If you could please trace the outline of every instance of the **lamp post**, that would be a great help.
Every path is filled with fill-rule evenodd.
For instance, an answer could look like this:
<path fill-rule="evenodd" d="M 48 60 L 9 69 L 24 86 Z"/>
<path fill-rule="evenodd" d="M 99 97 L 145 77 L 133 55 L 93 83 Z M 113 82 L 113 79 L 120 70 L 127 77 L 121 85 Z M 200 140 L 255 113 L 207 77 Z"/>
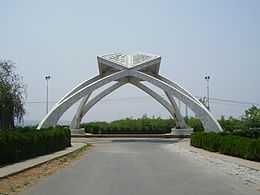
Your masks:
<path fill-rule="evenodd" d="M 208 110 L 210 110 L 210 106 L 209 93 L 209 84 L 210 76 L 207 75 L 206 74 L 205 79 L 207 83 L 207 106 Z"/>
<path fill-rule="evenodd" d="M 51 78 L 50 74 L 49 76 L 48 74 L 46 77 L 45 75 L 46 85 L 46 114 L 48 114 L 48 82 Z"/>

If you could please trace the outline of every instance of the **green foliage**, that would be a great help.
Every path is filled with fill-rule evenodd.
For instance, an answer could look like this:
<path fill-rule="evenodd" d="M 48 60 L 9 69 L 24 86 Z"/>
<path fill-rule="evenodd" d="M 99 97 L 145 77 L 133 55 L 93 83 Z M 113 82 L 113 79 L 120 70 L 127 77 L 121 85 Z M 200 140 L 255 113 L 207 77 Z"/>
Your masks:
<path fill-rule="evenodd" d="M 54 129 L 46 129 L 38 130 L 30 128 L 22 128 L 18 129 L 14 129 L 10 130 L 0 131 L 0 152 L 1 156 L 0 161 L 0 165 L 16 162 L 27 159 L 37 156 L 54 152 L 71 146 L 70 131 L 69 129 L 56 128 Z"/>
<path fill-rule="evenodd" d="M 190 118 L 185 118 L 185 120 L 188 126 L 192 128 L 193 128 L 194 132 L 204 131 L 204 128 L 200 120 L 196 118 L 192 117 L 188 117 Z"/>
<path fill-rule="evenodd" d="M 25 112 L 23 104 L 25 90 L 20 76 L 14 72 L 14 64 L 9 61 L 0 61 L 0 129 L 13 128 L 14 128 L 14 122 L 16 119 L 19 123 L 21 121 Z"/>
<path fill-rule="evenodd" d="M 84 127 L 87 132 L 96 134 L 100 133 L 107 134 L 111 133 L 116 134 L 157 134 L 170 133 L 172 128 L 175 126 L 175 121 L 171 119 L 152 118 L 144 117 L 140 119 L 132 119 L 128 118 L 120 120 L 117 120 L 109 123 L 105 122 L 93 122 L 82 124 L 81 126 L 83 129 Z"/>
<path fill-rule="evenodd" d="M 128 118 L 111 122 L 110 123 L 104 122 L 94 122 L 82 124 L 81 127 L 85 128 L 87 132 L 96 134 L 99 133 L 124 133 L 128 134 L 149 133 L 153 134 L 160 133 L 169 133 L 173 127 L 177 126 L 176 125 L 175 121 L 171 119 L 152 118 L 148 118 L 146 114 L 140 119 L 134 119 Z M 260 109 L 254 106 L 253 106 L 245 111 L 245 115 L 242 119 L 238 119 L 231 117 L 225 119 L 223 115 L 219 121 L 219 122 L 225 132 L 233 132 L 244 137 L 255 138 L 259 138 L 260 124 Z M 190 117 L 185 119 L 188 126 L 194 129 L 194 132 L 204 131 L 203 125 L 199 119 L 194 117 Z"/>
<path fill-rule="evenodd" d="M 223 115 L 219 121 L 220 124 L 224 130 L 225 131 L 234 132 L 232 131 L 244 129 L 245 127 L 242 121 L 238 119 L 232 118 L 234 117 L 230 117 L 227 119 L 225 119 Z"/>
<path fill-rule="evenodd" d="M 260 128 L 251 128 L 253 129 L 248 129 L 244 130 L 236 131 L 231 134 L 236 135 L 243 137 L 246 137 L 255 139 L 260 138 Z"/>
<path fill-rule="evenodd" d="M 253 106 L 251 107 L 245 111 L 244 115 L 241 119 L 237 119 L 232 117 L 230 117 L 227 119 L 223 118 L 225 117 L 223 115 L 219 121 L 220 124 L 224 130 L 225 131 L 231 132 L 239 130 L 248 130 L 258 128 L 260 128 L 260 109 L 255 106 Z"/>
<path fill-rule="evenodd" d="M 256 161 L 260 161 L 260 139 L 253 139 L 251 138 L 234 135 L 231 133 L 211 133 L 197 132 L 199 133 L 194 133 L 191 137 L 191 145 L 208 150 L 214 152 L 219 152 L 225 154 L 243 158 Z"/>
<path fill-rule="evenodd" d="M 248 129 L 253 128 L 260 128 L 260 109 L 255 106 L 250 107 L 247 111 L 246 109 L 244 116 L 242 117 L 242 121 L 243 121 L 245 125 Z"/>

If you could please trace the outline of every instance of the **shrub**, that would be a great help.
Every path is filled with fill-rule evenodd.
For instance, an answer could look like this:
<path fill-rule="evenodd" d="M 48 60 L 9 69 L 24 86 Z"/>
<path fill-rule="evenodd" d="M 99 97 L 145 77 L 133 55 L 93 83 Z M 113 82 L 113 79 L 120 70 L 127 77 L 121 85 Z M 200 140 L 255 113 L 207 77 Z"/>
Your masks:
<path fill-rule="evenodd" d="M 108 133 L 117 134 L 143 134 L 141 133 L 150 134 L 159 134 L 170 133 L 175 124 L 174 120 L 170 119 L 153 118 L 149 118 L 145 117 L 146 118 L 136 119 L 130 119 L 128 118 L 120 120 L 117 120 L 109 123 L 105 122 L 94 122 L 86 123 L 81 125 L 82 128 L 85 128 L 86 132 L 96 134 L 100 132 L 100 133 L 104 134 Z"/>
<path fill-rule="evenodd" d="M 204 131 L 204 128 L 201 121 L 197 118 L 191 117 L 189 118 L 185 117 L 185 120 L 186 122 L 189 127 L 193 128 L 194 132 L 197 132 Z"/>
<path fill-rule="evenodd" d="M 260 161 L 260 139 L 254 139 L 246 137 L 224 133 L 209 133 L 197 132 L 199 133 L 194 133 L 191 137 L 191 145 L 208 150 L 214 152 L 221 152 L 219 153 L 230 155 L 247 159 L 256 161 Z"/>
<path fill-rule="evenodd" d="M 253 128 L 251 129 L 236 131 L 231 134 L 236 135 L 243 137 L 253 138 L 255 139 L 260 138 L 260 128 Z"/>
<path fill-rule="evenodd" d="M 238 130 L 245 129 L 245 125 L 242 120 L 237 119 L 232 117 L 230 117 L 227 119 L 226 120 L 224 116 L 221 116 L 221 119 L 219 120 L 218 121 L 223 129 L 224 131 L 228 132 L 232 132 L 236 130 Z"/>
<path fill-rule="evenodd" d="M 27 128 L 20 128 L 20 129 L 0 131 L 0 152 L 1 156 L 0 161 L 0 165 L 16 162 L 30 158 L 45 154 L 48 154 L 71 146 L 70 131 L 69 129 L 64 129 L 60 128 L 39 130 Z"/>

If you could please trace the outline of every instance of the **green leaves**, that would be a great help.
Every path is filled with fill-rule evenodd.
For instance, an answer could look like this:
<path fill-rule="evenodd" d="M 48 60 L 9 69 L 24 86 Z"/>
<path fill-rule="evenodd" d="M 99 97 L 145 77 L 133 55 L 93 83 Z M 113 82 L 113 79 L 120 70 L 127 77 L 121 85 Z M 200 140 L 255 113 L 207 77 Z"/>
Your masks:
<path fill-rule="evenodd" d="M 111 133 L 116 134 L 160 134 L 167 133 L 171 132 L 171 127 L 172 129 L 175 125 L 175 121 L 171 119 L 151 118 L 145 117 L 140 118 L 142 119 L 134 119 L 128 118 L 111 122 L 110 123 L 104 122 L 93 122 L 80 125 L 87 131 L 87 132 L 96 134 L 100 133 L 107 134 Z"/>
<path fill-rule="evenodd" d="M 201 132 L 197 133 L 194 133 L 191 137 L 191 145 L 208 150 L 214 152 L 221 152 L 219 153 L 230 155 L 247 159 L 256 161 L 260 161 L 260 139 L 253 139 L 246 137 L 239 136 L 226 133 L 206 133 Z"/>
<path fill-rule="evenodd" d="M 71 139 L 70 130 L 68 129 L 57 128 L 53 129 L 46 129 L 40 130 L 25 128 L 20 129 L 3 131 L 0 132 L 0 152 L 1 156 L 0 161 L 0 165 L 4 164 L 11 163 L 23 160 L 37 156 L 54 152 L 65 148 L 71 146 Z"/>
<path fill-rule="evenodd" d="M 23 104 L 25 91 L 24 88 L 21 77 L 17 74 L 14 71 L 14 67 L 15 68 L 12 62 L 8 61 L 0 61 L 0 129 L 11 128 L 15 127 L 14 126 L 14 120 L 21 121 L 25 112 Z"/>
<path fill-rule="evenodd" d="M 260 128 L 260 109 L 255 106 L 252 106 L 245 111 L 244 115 L 241 119 L 237 119 L 232 117 L 230 117 L 227 119 L 223 118 L 225 117 L 223 115 L 219 121 L 220 124 L 225 131 L 234 132 L 232 131 L 243 130 L 248 130 L 258 128 Z"/>
<path fill-rule="evenodd" d="M 259 109 L 255 106 L 250 107 L 247 111 L 246 109 L 244 117 L 242 117 L 242 120 L 245 124 L 247 128 L 256 128 L 256 127 L 260 128 L 260 109 Z"/>

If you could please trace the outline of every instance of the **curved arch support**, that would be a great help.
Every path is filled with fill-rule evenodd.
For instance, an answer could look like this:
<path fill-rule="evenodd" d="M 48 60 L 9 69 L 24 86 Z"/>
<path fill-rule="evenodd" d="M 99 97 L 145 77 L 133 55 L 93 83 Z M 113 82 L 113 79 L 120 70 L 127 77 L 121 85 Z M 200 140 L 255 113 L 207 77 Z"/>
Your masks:
<path fill-rule="evenodd" d="M 152 90 L 151 89 L 140 82 L 135 80 L 136 79 L 131 79 L 129 82 L 146 93 L 156 100 L 159 103 L 168 110 L 172 117 L 173 118 L 175 118 L 175 112 L 172 106 L 161 96 Z"/>
<path fill-rule="evenodd" d="M 87 102 L 89 98 L 91 95 L 91 93 L 87 94 L 83 99 L 82 97 L 82 101 L 81 101 L 79 106 L 75 114 L 70 126 L 71 129 L 79 128 L 79 124 L 77 127 L 76 124 L 80 123 L 82 112 L 84 106 Z"/>
<path fill-rule="evenodd" d="M 41 122 L 37 129 L 50 127 L 55 126 L 58 121 L 65 111 L 67 111 L 71 106 L 82 98 L 85 97 L 82 102 L 75 117 L 71 125 L 73 127 L 78 127 L 81 119 L 88 111 L 92 107 L 99 101 L 104 97 L 123 85 L 128 82 L 134 85 L 142 90 L 151 96 L 156 100 L 170 112 L 172 116 L 177 116 L 179 120 L 183 119 L 179 112 L 178 117 L 176 114 L 178 108 L 174 103 L 174 97 L 178 98 L 188 106 L 201 120 L 204 127 L 205 131 L 223 131 L 219 124 L 210 113 L 198 100 L 185 90 L 179 86 L 174 83 L 170 82 L 166 78 L 161 79 L 145 73 L 143 72 L 129 69 L 125 69 L 120 71 L 113 73 L 107 76 L 98 76 L 91 79 L 82 83 L 76 87 L 70 92 L 61 99 L 45 117 Z M 165 99 L 149 88 L 142 84 L 139 80 L 143 80 L 148 82 L 158 87 L 164 91 L 171 102 L 169 104 Z M 86 104 L 89 95 L 95 90 L 113 81 L 120 81 L 113 85 L 91 100 Z"/>
<path fill-rule="evenodd" d="M 38 129 L 51 127 L 56 126 L 56 125 L 58 121 L 65 111 L 66 111 L 75 103 L 83 97 L 87 95 L 89 93 L 111 82 L 111 81 L 115 81 L 122 78 L 127 77 L 129 72 L 128 70 L 124 70 L 117 72 L 110 75 L 102 78 L 81 89 L 78 90 L 58 104 L 55 105 L 52 109 L 44 118 L 40 123 L 37 128 Z"/>
<path fill-rule="evenodd" d="M 82 119 L 93 106 L 102 99 L 106 96 L 108 95 L 120 87 L 126 84 L 127 83 L 122 81 L 115 84 L 106 89 L 99 94 L 93 98 L 86 104 L 82 105 L 81 110 L 81 114 L 80 112 L 79 118 L 74 117 L 71 123 L 70 128 L 73 129 L 78 129 L 80 127 L 80 123 Z"/>
<path fill-rule="evenodd" d="M 59 104 L 64 100 L 76 92 L 89 85 L 98 80 L 102 78 L 100 75 L 98 75 L 88 80 L 82 82 L 78 85 L 75 87 L 70 91 L 62 98 L 56 103 Z"/>
<path fill-rule="evenodd" d="M 179 85 L 179 84 L 164 77 L 160 75 L 156 75 L 156 79 L 157 78 L 171 86 L 179 90 L 179 91 L 193 99 L 198 103 L 204 106 L 197 98 L 193 97 L 191 93 L 190 93 L 185 89 Z"/>
<path fill-rule="evenodd" d="M 145 80 L 154 85 L 169 93 L 175 97 L 182 100 L 185 104 L 187 104 L 190 108 L 198 117 L 201 120 L 204 127 L 205 131 L 223 131 L 220 125 L 219 124 L 209 111 L 197 101 L 193 100 L 197 98 L 194 97 L 192 98 L 179 90 L 173 87 L 157 78 L 142 72 L 136 71 L 129 71 L 129 75 L 133 76 L 139 79 Z"/>
<path fill-rule="evenodd" d="M 172 97 L 169 93 L 165 91 L 165 93 L 167 97 L 171 103 L 171 104 L 174 109 L 176 117 L 175 116 L 176 120 L 176 128 L 185 129 L 188 127 L 177 105 L 174 99 L 174 97 Z"/>
<path fill-rule="evenodd" d="M 120 83 L 117 83 L 105 90 L 89 101 L 82 109 L 82 113 L 81 118 L 77 121 L 80 123 L 72 124 L 71 129 L 79 128 L 81 119 L 82 119 L 93 106 L 103 98 L 117 89 L 123 85 L 127 83 L 126 82 L 122 83 L 118 82 Z M 175 113 L 173 107 L 162 97 L 158 94 L 152 90 L 135 79 L 130 79 L 129 82 L 136 87 L 140 89 L 152 97 L 164 107 L 167 109 L 173 118 L 175 117 Z"/>

